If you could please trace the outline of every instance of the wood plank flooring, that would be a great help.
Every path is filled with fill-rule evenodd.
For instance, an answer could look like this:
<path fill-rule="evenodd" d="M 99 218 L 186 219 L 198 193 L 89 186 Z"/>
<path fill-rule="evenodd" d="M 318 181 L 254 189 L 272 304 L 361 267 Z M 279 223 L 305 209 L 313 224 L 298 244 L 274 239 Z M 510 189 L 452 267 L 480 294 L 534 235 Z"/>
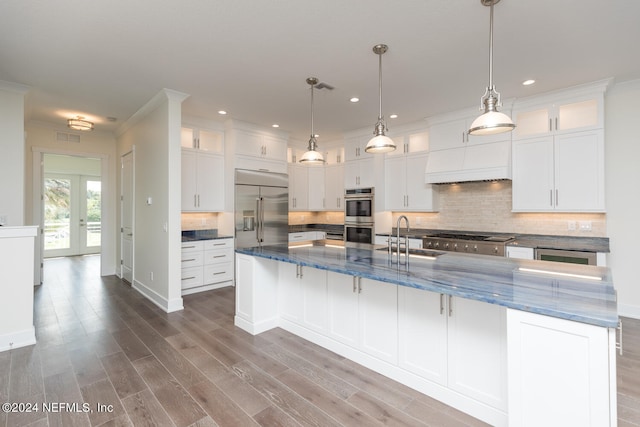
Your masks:
<path fill-rule="evenodd" d="M 486 424 L 279 328 L 254 337 L 233 326 L 234 288 L 226 288 L 184 297 L 184 311 L 166 314 L 114 276 L 99 277 L 99 256 L 46 259 L 43 285 L 36 288 L 34 317 L 37 345 L 0 353 L 0 402 L 39 403 L 39 412 L 0 414 L 0 426 L 259 426 L 480 426 Z M 618 357 L 618 405 L 619 427 L 640 427 L 640 320 L 624 319 L 624 355 Z M 43 411 L 45 403 L 56 411 Z M 89 412 L 82 411 L 87 403 Z"/>

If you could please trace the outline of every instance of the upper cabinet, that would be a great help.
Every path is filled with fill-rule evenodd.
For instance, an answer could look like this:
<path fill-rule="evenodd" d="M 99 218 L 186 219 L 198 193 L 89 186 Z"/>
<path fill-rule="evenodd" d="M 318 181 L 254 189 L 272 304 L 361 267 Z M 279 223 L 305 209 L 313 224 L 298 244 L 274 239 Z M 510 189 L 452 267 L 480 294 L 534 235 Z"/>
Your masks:
<path fill-rule="evenodd" d="M 604 92 L 609 81 L 602 81 L 555 93 L 518 102 L 514 112 L 517 127 L 514 133 L 512 152 L 513 178 L 513 211 L 520 212 L 605 212 L 604 175 Z"/>
<path fill-rule="evenodd" d="M 219 131 L 210 130 L 193 127 L 185 127 L 187 126 L 181 128 L 181 146 L 184 148 L 189 148 L 218 153 L 224 153 L 224 133 Z"/>
<path fill-rule="evenodd" d="M 373 155 L 364 151 L 369 139 L 360 137 L 353 138 L 345 139 L 344 158 L 345 161 L 350 161 L 364 159 L 373 157 Z"/>
<path fill-rule="evenodd" d="M 430 144 L 429 145 L 430 137 L 430 133 L 425 131 L 411 134 L 409 135 L 397 136 L 392 138 L 396 144 L 396 150 L 386 153 L 387 158 L 403 155 L 425 152 L 429 150 Z"/>
<path fill-rule="evenodd" d="M 223 156 L 209 153 L 182 149 L 181 178 L 181 205 L 182 211 L 201 212 L 216 212 L 224 210 L 224 160 Z"/>
<path fill-rule="evenodd" d="M 287 158 L 287 144 L 286 140 L 278 139 L 274 137 L 241 131 L 238 131 L 238 145 L 236 148 L 236 154 L 243 155 L 271 160 L 277 160 L 281 161 Z"/>
<path fill-rule="evenodd" d="M 430 151 L 436 151 L 446 149 L 464 148 L 470 145 L 496 142 L 510 139 L 510 134 L 499 134 L 479 136 L 468 135 L 468 128 L 477 116 L 467 116 L 469 117 L 459 118 L 435 123 L 429 127 L 429 141 L 428 143 Z M 502 111 L 509 114 L 509 111 Z"/>

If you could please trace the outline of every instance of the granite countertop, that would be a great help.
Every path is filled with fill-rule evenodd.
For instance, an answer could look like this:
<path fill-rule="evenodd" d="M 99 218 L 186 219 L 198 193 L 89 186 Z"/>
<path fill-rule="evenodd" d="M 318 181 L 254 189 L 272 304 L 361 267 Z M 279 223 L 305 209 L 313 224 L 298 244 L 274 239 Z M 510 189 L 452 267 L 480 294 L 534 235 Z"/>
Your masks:
<path fill-rule="evenodd" d="M 411 228 L 409 232 L 401 230 L 401 236 L 407 235 L 411 238 L 422 238 L 439 233 L 462 234 L 487 235 L 504 236 L 512 236 L 516 239 L 512 242 L 508 243 L 509 246 L 518 246 L 534 248 L 538 248 L 595 252 L 610 253 L 609 238 L 603 237 L 587 237 L 525 234 L 513 233 L 479 232 L 475 231 L 444 230 L 426 229 L 415 229 Z M 381 236 L 388 236 L 390 233 L 375 233 Z M 391 232 L 395 236 L 395 226 Z"/>
<path fill-rule="evenodd" d="M 450 295 L 486 302 L 524 311 L 605 327 L 616 327 L 618 322 L 616 295 L 614 289 L 609 268 L 542 261 L 514 259 L 448 252 L 414 251 L 423 255 L 433 255 L 433 259 L 410 257 L 409 267 L 390 263 L 386 251 L 378 249 L 383 246 L 363 245 L 356 247 L 340 247 L 320 241 L 312 244 L 293 246 L 281 245 L 236 249 L 238 253 L 292 263 Z M 595 277 L 599 280 L 588 279 L 583 276 Z M 571 277 L 567 274 L 574 274 L 582 277 Z"/>
<path fill-rule="evenodd" d="M 344 229 L 344 224 L 300 224 L 298 225 L 289 225 L 288 231 L 291 233 L 309 231 L 321 231 L 337 233 L 342 234 Z"/>
<path fill-rule="evenodd" d="M 233 238 L 233 236 L 219 234 L 217 229 L 208 229 L 204 230 L 188 230 L 182 231 L 182 242 L 194 241 L 205 240 L 222 239 L 227 238 Z"/>

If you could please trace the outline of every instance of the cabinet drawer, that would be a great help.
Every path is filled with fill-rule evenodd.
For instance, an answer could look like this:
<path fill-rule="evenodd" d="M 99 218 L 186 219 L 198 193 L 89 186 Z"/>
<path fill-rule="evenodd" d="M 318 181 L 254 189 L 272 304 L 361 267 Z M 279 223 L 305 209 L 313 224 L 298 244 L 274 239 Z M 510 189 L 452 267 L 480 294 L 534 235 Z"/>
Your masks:
<path fill-rule="evenodd" d="M 233 279 L 233 263 L 227 263 L 223 264 L 219 264 L 209 265 L 204 267 L 204 284 L 218 283 L 219 282 L 229 281 Z"/>
<path fill-rule="evenodd" d="M 191 268 L 183 268 L 181 271 L 181 289 L 187 289 L 204 285 L 203 276 L 203 267 L 193 267 Z"/>
<path fill-rule="evenodd" d="M 228 262 L 233 262 L 233 248 L 228 249 L 219 249 L 209 250 L 205 251 L 204 260 L 204 265 L 216 264 Z"/>
<path fill-rule="evenodd" d="M 228 239 L 216 239 L 203 241 L 204 245 L 204 251 L 215 249 L 222 249 L 229 248 L 233 249 L 234 245 L 234 240 L 230 238 Z"/>
<path fill-rule="evenodd" d="M 203 265 L 203 251 L 193 252 L 185 252 L 183 251 L 181 255 L 181 264 L 182 268 L 194 267 Z"/>
<path fill-rule="evenodd" d="M 202 251 L 204 247 L 204 241 L 190 241 L 188 242 L 182 242 L 182 252 L 187 252 Z"/>

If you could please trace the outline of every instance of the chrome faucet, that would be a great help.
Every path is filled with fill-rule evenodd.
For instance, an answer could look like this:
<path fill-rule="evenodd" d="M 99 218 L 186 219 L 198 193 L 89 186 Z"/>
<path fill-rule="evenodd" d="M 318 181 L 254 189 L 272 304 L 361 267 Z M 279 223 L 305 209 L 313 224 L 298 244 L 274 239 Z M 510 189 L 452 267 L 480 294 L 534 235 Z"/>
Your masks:
<path fill-rule="evenodd" d="M 397 220 L 396 233 L 396 239 L 395 239 L 397 255 L 397 260 L 398 264 L 401 264 L 400 258 L 401 254 L 401 250 L 402 246 L 400 238 L 400 231 L 402 219 L 404 219 L 406 223 L 406 231 L 409 232 L 410 230 L 409 220 L 405 215 L 401 215 Z M 405 234 L 404 242 L 405 256 L 405 260 L 404 264 L 408 265 L 409 255 L 409 247 L 408 234 Z M 391 259 L 391 262 L 393 262 L 393 243 L 392 241 L 393 239 L 390 235 L 389 240 L 389 255 Z"/>

